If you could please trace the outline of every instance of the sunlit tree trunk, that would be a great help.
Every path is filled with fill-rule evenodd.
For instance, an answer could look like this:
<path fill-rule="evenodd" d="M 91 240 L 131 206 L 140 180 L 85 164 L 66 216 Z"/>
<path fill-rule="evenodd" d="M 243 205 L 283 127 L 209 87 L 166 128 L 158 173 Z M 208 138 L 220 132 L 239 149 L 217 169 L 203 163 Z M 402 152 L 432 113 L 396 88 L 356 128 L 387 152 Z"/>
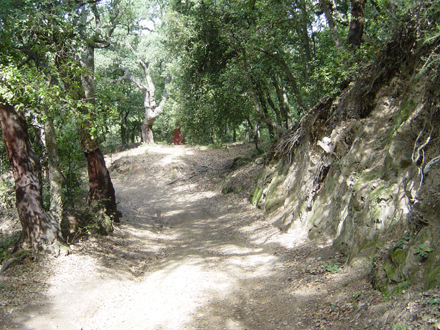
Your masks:
<path fill-rule="evenodd" d="M 64 244 L 61 236 L 59 220 L 53 213 L 44 209 L 42 198 L 42 192 L 41 169 L 40 160 L 34 152 L 29 141 L 28 128 L 24 117 L 15 111 L 14 107 L 8 104 L 0 104 L 0 122 L 2 130 L 2 135 L 6 150 L 13 172 L 15 182 L 16 202 L 18 213 L 22 228 L 22 231 L 19 244 L 23 248 L 27 249 L 51 251 L 57 255 Z"/>
<path fill-rule="evenodd" d="M 165 105 L 169 97 L 167 90 L 167 85 L 169 81 L 169 77 L 165 77 L 165 85 L 162 98 L 158 106 L 157 104 L 155 94 L 155 86 L 149 73 L 149 65 L 139 58 L 135 51 L 130 47 L 131 51 L 137 56 L 137 60 L 139 65 L 143 71 L 145 79 L 145 83 L 135 78 L 129 70 L 125 68 L 118 68 L 112 71 L 122 70 L 125 74 L 117 79 L 112 80 L 118 82 L 124 80 L 128 80 L 136 84 L 143 94 L 145 115 L 141 130 L 141 135 L 143 143 L 154 144 L 153 125 L 156 119 L 161 116 L 165 108 Z"/>

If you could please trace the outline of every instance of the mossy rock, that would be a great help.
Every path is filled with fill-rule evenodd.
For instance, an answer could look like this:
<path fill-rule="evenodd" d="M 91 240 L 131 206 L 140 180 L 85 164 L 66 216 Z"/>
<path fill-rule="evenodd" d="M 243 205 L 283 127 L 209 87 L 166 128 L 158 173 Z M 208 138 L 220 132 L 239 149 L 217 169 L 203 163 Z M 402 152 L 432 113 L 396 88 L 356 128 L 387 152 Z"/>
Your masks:
<path fill-rule="evenodd" d="M 390 257 L 395 266 L 403 265 L 405 263 L 407 256 L 407 252 L 401 249 L 397 248 L 396 250 L 394 247 L 390 253 Z"/>
<path fill-rule="evenodd" d="M 273 211 L 280 207 L 280 206 L 284 204 L 285 197 L 283 196 L 277 196 L 279 197 L 275 197 L 269 198 L 267 199 L 265 205 L 264 204 L 264 209 L 266 213 Z"/>
<path fill-rule="evenodd" d="M 437 265 L 436 267 L 431 270 L 427 270 L 425 273 L 424 280 L 424 289 L 427 290 L 440 287 L 440 265 Z"/>

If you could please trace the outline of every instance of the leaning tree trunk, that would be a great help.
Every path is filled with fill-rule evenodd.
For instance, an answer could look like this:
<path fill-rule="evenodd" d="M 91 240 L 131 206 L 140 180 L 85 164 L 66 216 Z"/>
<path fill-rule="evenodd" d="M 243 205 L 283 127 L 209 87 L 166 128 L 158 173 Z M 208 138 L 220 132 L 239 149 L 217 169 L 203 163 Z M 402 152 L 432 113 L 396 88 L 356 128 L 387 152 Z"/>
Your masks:
<path fill-rule="evenodd" d="M 352 8 L 351 12 L 352 18 L 350 22 L 349 33 L 348 32 L 347 45 L 350 46 L 355 46 L 359 47 L 362 42 L 363 31 L 364 25 L 364 9 L 366 0 L 351 0 Z"/>
<path fill-rule="evenodd" d="M 8 104 L 0 104 L 0 121 L 3 139 L 8 157 L 12 168 L 15 182 L 16 200 L 16 205 L 22 229 L 19 245 L 23 248 L 28 249 L 32 249 L 36 251 L 43 250 L 59 253 L 60 249 L 64 244 L 61 236 L 59 220 L 53 213 L 44 209 L 42 198 L 41 167 L 39 159 L 32 149 L 29 138 L 27 125 L 24 116 L 20 115 L 15 111 L 14 107 Z"/>

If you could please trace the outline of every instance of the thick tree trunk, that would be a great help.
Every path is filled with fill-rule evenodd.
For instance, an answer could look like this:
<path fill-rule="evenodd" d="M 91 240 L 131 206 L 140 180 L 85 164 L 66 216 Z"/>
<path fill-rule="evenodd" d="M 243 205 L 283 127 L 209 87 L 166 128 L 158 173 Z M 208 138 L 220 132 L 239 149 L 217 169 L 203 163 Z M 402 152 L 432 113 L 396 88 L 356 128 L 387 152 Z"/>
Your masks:
<path fill-rule="evenodd" d="M 144 121 L 144 122 L 142 126 L 142 139 L 144 143 L 149 144 L 154 144 L 154 138 L 153 131 L 152 127 L 153 127 L 154 120 L 149 120 L 151 121 Z"/>
<path fill-rule="evenodd" d="M 352 18 L 350 24 L 347 42 L 347 46 L 359 46 L 362 42 L 363 31 L 364 23 L 364 7 L 367 0 L 351 0 L 352 8 L 351 12 Z"/>
<path fill-rule="evenodd" d="M 106 214 L 114 221 L 118 221 L 119 219 L 116 204 L 115 195 L 115 191 L 110 178 L 109 172 L 105 165 L 105 160 L 103 155 L 99 148 L 85 153 L 88 165 L 89 187 L 89 191 L 87 199 L 87 203 L 90 208 L 94 210 L 100 210 L 104 209 Z M 105 230 L 110 231 L 111 229 L 111 223 L 104 223 L 103 225 Z"/>
<path fill-rule="evenodd" d="M 42 198 L 41 167 L 39 159 L 33 151 L 30 144 L 27 126 L 25 119 L 16 112 L 13 106 L 6 104 L 0 104 L 0 121 L 3 139 L 7 153 L 13 172 L 15 182 L 16 200 L 16 205 L 22 228 L 20 242 L 20 246 L 27 249 L 52 251 L 58 254 L 62 245 L 64 245 L 61 235 L 59 221 L 52 213 L 45 210 L 43 206 Z"/>

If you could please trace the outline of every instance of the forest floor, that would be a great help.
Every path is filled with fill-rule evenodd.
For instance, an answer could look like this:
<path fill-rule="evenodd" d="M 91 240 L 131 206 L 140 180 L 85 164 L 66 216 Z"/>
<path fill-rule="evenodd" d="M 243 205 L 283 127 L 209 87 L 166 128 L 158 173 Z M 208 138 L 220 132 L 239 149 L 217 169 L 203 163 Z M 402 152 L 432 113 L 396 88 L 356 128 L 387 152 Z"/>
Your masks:
<path fill-rule="evenodd" d="M 73 242 L 69 256 L 48 257 L 13 265 L 0 275 L 0 329 L 61 329 L 65 330 L 140 329 L 377 329 L 440 328 L 439 308 L 440 296 L 439 292 L 420 293 L 417 288 L 407 289 L 396 295 L 385 296 L 372 288 L 369 262 L 355 262 L 348 266 L 343 256 L 334 251 L 330 243 L 314 241 L 281 232 L 264 214 L 249 203 L 249 192 L 261 167 L 252 158 L 252 145 L 233 145 L 226 149 L 158 146 L 142 147 L 114 154 L 107 158 L 123 218 L 110 236 L 85 236 Z"/>

